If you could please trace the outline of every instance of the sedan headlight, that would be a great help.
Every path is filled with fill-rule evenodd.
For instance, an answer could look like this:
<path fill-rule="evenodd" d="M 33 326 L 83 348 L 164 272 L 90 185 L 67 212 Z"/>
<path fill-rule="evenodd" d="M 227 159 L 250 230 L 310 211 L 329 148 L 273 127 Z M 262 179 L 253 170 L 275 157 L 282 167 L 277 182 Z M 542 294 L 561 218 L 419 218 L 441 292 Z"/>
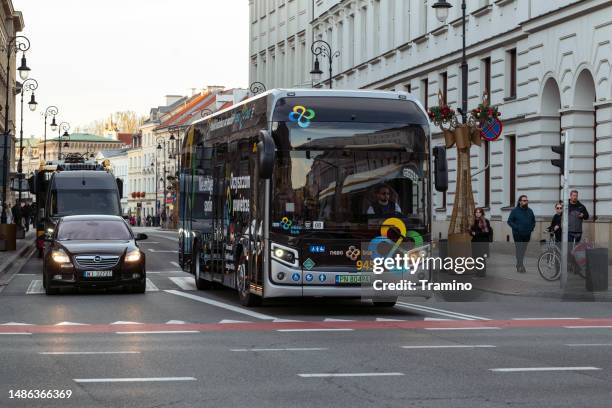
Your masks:
<path fill-rule="evenodd" d="M 67 263 L 71 262 L 69 257 L 63 250 L 59 249 L 60 250 L 53 250 L 51 254 L 51 259 L 52 257 L 53 261 L 59 264 L 63 263 Z"/>
<path fill-rule="evenodd" d="M 125 257 L 125 262 L 138 262 L 141 258 L 141 253 L 139 249 L 135 249 L 127 253 Z"/>

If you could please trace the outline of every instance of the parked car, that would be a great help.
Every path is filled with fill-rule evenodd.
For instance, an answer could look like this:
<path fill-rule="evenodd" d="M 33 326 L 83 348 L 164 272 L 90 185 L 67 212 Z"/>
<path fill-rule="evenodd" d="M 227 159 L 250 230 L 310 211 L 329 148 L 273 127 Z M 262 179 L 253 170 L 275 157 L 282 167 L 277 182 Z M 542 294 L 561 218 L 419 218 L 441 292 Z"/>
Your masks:
<path fill-rule="evenodd" d="M 145 254 L 137 245 L 137 241 L 147 239 L 146 234 L 139 233 L 135 235 L 122 217 L 111 215 L 76 215 L 61 218 L 52 233 L 45 238 L 49 244 L 43 260 L 43 285 L 47 294 L 57 294 L 62 287 L 88 287 L 92 288 L 115 287 L 126 287 L 137 293 L 144 293 L 146 288 L 146 277 Z"/>

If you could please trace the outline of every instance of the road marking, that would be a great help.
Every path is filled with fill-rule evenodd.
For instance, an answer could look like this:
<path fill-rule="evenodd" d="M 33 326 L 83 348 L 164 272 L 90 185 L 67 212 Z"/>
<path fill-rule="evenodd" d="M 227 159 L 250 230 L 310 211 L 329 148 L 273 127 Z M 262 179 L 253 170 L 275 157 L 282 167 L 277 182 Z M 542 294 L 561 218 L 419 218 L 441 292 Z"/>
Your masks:
<path fill-rule="evenodd" d="M 584 325 L 586 326 L 564 326 L 564 328 L 571 329 L 593 329 L 608 328 L 612 328 L 612 326 L 610 325 L 594 326 L 590 326 Z"/>
<path fill-rule="evenodd" d="M 156 250 L 152 248 L 148 248 L 148 251 L 158 253 L 178 253 L 178 251 L 176 250 Z"/>
<path fill-rule="evenodd" d="M 181 267 L 177 262 L 173 261 L 169 263 L 178 268 L 182 268 Z"/>
<path fill-rule="evenodd" d="M 169 279 L 175 284 L 181 288 L 182 290 L 193 291 L 197 290 L 197 288 L 195 284 L 195 280 L 193 276 L 188 276 L 186 277 L 171 277 L 167 278 Z"/>
<path fill-rule="evenodd" d="M 404 320 L 398 319 L 380 318 L 376 318 L 376 321 L 385 322 L 391 322 L 395 321 L 397 322 L 406 321 Z"/>
<path fill-rule="evenodd" d="M 9 323 L 4 323 L 0 325 L 2 326 L 29 326 L 33 325 L 28 323 L 14 322 L 7 322 Z"/>
<path fill-rule="evenodd" d="M 327 322 L 351 322 L 355 320 L 340 319 L 332 318 L 325 318 L 324 321 Z"/>
<path fill-rule="evenodd" d="M 186 324 L 186 322 L 181 320 L 170 320 L 165 323 L 167 324 Z"/>
<path fill-rule="evenodd" d="M 66 351 L 57 351 L 55 352 L 40 352 L 37 354 L 44 355 L 97 355 L 118 354 L 140 354 L 140 351 L 72 351 L 74 352 Z"/>
<path fill-rule="evenodd" d="M 612 343 L 594 343 L 590 344 L 586 343 L 584 344 L 566 344 L 566 346 L 571 347 L 599 347 L 612 346 Z"/>
<path fill-rule="evenodd" d="M 230 351 L 235 352 L 252 352 L 273 351 L 319 351 L 330 350 L 327 348 L 254 348 L 248 349 L 244 348 L 246 349 L 230 349 Z"/>
<path fill-rule="evenodd" d="M 413 304 L 402 302 L 397 302 L 396 306 L 398 306 L 410 309 L 415 309 L 422 312 L 426 312 L 445 316 L 463 320 L 483 320 L 485 321 L 490 319 L 482 317 L 471 315 L 440 309 L 434 308 L 427 306 L 417 304 Z"/>
<path fill-rule="evenodd" d="M 88 325 L 86 324 L 73 322 L 69 322 L 63 321 L 65 322 L 61 322 L 54 325 L 57 326 L 79 326 Z"/>
<path fill-rule="evenodd" d="M 42 283 L 42 280 L 32 280 L 29 285 L 26 292 L 27 295 L 34 294 L 41 294 L 45 293 L 44 290 Z"/>
<path fill-rule="evenodd" d="M 302 322 L 301 320 L 283 319 L 275 319 L 274 318 L 273 323 L 283 323 L 298 322 Z"/>
<path fill-rule="evenodd" d="M 425 328 L 425 330 L 495 330 L 500 329 L 500 327 L 486 326 L 482 326 L 478 327 L 439 327 Z"/>
<path fill-rule="evenodd" d="M 232 320 L 228 319 L 224 319 L 218 322 L 221 324 L 225 324 L 238 323 L 252 323 L 247 321 Z"/>
<path fill-rule="evenodd" d="M 33 333 L 25 332 L 0 332 L 0 335 L 30 335 Z"/>
<path fill-rule="evenodd" d="M 197 381 L 197 379 L 193 377 L 151 377 L 149 378 L 100 378 L 78 379 L 74 379 L 72 380 L 78 383 L 102 383 L 125 382 L 159 382 L 182 381 Z"/>
<path fill-rule="evenodd" d="M 577 317 L 544 317 L 540 318 L 536 317 L 530 317 L 528 318 L 512 318 L 511 320 L 527 321 L 534 320 L 580 320 L 583 318 Z"/>
<path fill-rule="evenodd" d="M 424 321 L 451 321 L 451 319 L 437 318 L 426 317 L 425 316 Z"/>
<path fill-rule="evenodd" d="M 301 374 L 297 375 L 303 378 L 319 378 L 340 377 L 369 377 L 392 376 L 403 376 L 403 373 L 395 372 L 390 372 L 386 373 L 323 373 Z"/>
<path fill-rule="evenodd" d="M 311 329 L 278 329 L 275 331 L 282 332 L 330 332 L 349 331 L 354 331 L 354 329 L 348 328 L 313 328 Z"/>
<path fill-rule="evenodd" d="M 139 245 L 142 244 L 158 244 L 161 242 L 149 241 L 141 241 L 140 240 Z"/>
<path fill-rule="evenodd" d="M 154 291 L 159 291 L 159 288 L 148 278 L 146 278 L 146 290 L 147 292 Z"/>
<path fill-rule="evenodd" d="M 277 319 L 276 317 L 256 312 L 246 309 L 228 304 L 222 302 L 183 292 L 176 290 L 165 290 L 165 292 L 184 297 L 190 299 L 205 303 L 232 311 L 259 319 L 264 320 L 273 320 Z"/>
<path fill-rule="evenodd" d="M 127 325 L 140 324 L 144 324 L 139 322 L 123 321 L 117 321 L 109 324 L 114 325 Z"/>
<path fill-rule="evenodd" d="M 524 368 L 499 368 L 489 369 L 489 371 L 496 372 L 534 372 L 557 371 L 584 371 L 601 370 L 601 368 L 593 367 L 526 367 Z"/>
<path fill-rule="evenodd" d="M 36 276 L 40 274 L 28 273 L 19 273 L 15 275 L 18 277 L 21 276 Z"/>
<path fill-rule="evenodd" d="M 117 334 L 185 334 L 200 333 L 200 331 L 194 330 L 178 330 L 174 331 L 119 331 L 115 333 Z"/>
<path fill-rule="evenodd" d="M 419 346 L 401 346 L 401 348 L 408 349 L 443 349 L 448 348 L 452 349 L 457 348 L 494 348 L 497 346 L 491 345 L 421 345 Z"/>

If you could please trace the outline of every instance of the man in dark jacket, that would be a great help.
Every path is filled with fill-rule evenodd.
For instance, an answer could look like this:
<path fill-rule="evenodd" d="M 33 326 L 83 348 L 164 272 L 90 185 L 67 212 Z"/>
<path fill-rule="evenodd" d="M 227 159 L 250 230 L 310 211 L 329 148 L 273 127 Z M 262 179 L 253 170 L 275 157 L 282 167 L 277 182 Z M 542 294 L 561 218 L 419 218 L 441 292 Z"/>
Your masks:
<path fill-rule="evenodd" d="M 573 242 L 577 243 L 580 242 L 582 234 L 582 222 L 589 219 L 589 215 L 585 206 L 578 201 L 578 192 L 575 190 L 571 190 L 568 209 L 568 242 L 572 243 Z"/>
<path fill-rule="evenodd" d="M 521 273 L 525 273 L 526 271 L 523 260 L 528 244 L 530 240 L 531 234 L 535 227 L 535 217 L 533 212 L 528 206 L 528 199 L 526 195 L 521 195 L 516 207 L 511 212 L 507 222 L 512 229 L 516 250 L 517 272 Z"/>

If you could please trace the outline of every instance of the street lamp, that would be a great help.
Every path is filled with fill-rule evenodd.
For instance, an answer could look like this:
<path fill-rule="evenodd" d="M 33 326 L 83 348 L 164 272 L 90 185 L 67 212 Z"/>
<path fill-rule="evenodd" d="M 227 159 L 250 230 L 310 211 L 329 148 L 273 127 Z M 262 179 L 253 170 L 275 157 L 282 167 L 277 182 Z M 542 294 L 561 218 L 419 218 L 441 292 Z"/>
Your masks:
<path fill-rule="evenodd" d="M 38 87 L 38 84 L 36 80 L 32 78 L 26 79 L 21 85 L 20 94 L 20 131 L 19 158 L 17 170 L 17 176 L 19 185 L 18 194 L 18 199 L 19 207 L 21 204 L 22 196 L 21 181 L 23 177 L 22 173 L 23 171 L 22 163 L 23 157 L 23 107 L 24 95 L 27 91 L 31 91 L 31 99 L 28 104 L 31 111 L 35 111 L 37 104 L 34 92 Z"/>
<path fill-rule="evenodd" d="M 318 40 L 312 43 L 311 50 L 312 54 L 315 55 L 315 59 L 314 66 L 310 73 L 314 82 L 318 83 L 323 73 L 320 68 L 319 57 L 326 58 L 328 59 L 329 69 L 329 88 L 332 89 L 332 68 L 333 58 L 337 58 L 341 55 L 339 51 L 333 52 L 332 51 L 330 44 L 323 40 Z"/>
<path fill-rule="evenodd" d="M 462 10 L 462 55 L 461 65 L 462 85 L 461 107 L 459 111 L 462 117 L 462 122 L 466 123 L 467 118 L 468 78 L 468 67 L 466 57 L 466 1 L 462 0 L 461 8 Z M 449 15 L 449 11 L 452 6 L 450 3 L 445 0 L 439 0 L 431 6 L 435 9 L 436 17 L 441 23 L 445 23 Z"/>
<path fill-rule="evenodd" d="M 66 122 L 63 122 L 59 124 L 58 129 L 58 160 L 61 160 L 61 156 L 62 138 L 69 138 L 68 130 L 70 129 L 70 124 Z M 63 129 L 65 133 L 61 134 L 61 132 Z"/>
<path fill-rule="evenodd" d="M 47 121 L 47 117 L 52 114 L 53 118 L 52 122 L 50 125 L 52 131 L 55 132 L 57 129 L 56 119 L 55 117 L 58 113 L 58 109 L 57 107 L 52 105 L 52 106 L 47 107 L 44 113 L 44 135 L 43 158 L 46 164 L 46 143 Z"/>
<path fill-rule="evenodd" d="M 250 93 L 251 91 L 252 95 L 256 95 L 258 94 L 266 91 L 266 88 L 264 84 L 260 82 L 256 81 L 250 84 Z"/>
<path fill-rule="evenodd" d="M 10 133 L 9 130 L 9 95 L 10 81 L 9 83 L 11 65 L 10 61 L 12 53 L 22 52 L 21 66 L 18 69 L 20 77 L 24 81 L 28 78 L 30 69 L 27 65 L 25 53 L 30 47 L 30 43 L 27 37 L 23 36 L 14 36 L 9 39 L 7 45 L 3 50 L 6 51 L 6 68 L 5 79 L 6 81 L 4 114 L 4 139 L 3 152 L 2 175 L 2 209 L 0 217 L 0 224 L 7 224 L 7 211 L 8 159 L 8 150 Z"/>

